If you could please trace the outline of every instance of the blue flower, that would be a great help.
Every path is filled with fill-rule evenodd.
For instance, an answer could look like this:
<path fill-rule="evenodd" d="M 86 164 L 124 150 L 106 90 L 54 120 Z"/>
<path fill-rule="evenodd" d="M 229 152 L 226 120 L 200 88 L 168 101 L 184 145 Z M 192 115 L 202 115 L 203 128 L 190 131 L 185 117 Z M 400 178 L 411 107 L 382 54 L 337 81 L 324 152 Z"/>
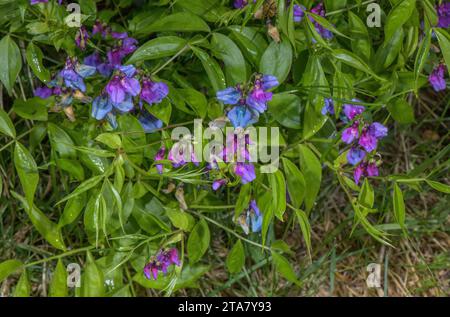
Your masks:
<path fill-rule="evenodd" d="M 234 127 L 237 128 L 239 127 L 244 128 L 248 126 L 257 122 L 259 118 L 259 114 L 255 111 L 244 106 L 236 106 L 228 112 L 227 116 L 231 122 Z"/>
<path fill-rule="evenodd" d="M 216 93 L 217 99 L 226 105 L 233 105 L 237 104 L 242 97 L 241 91 L 236 88 L 232 87 L 229 87 Z"/>

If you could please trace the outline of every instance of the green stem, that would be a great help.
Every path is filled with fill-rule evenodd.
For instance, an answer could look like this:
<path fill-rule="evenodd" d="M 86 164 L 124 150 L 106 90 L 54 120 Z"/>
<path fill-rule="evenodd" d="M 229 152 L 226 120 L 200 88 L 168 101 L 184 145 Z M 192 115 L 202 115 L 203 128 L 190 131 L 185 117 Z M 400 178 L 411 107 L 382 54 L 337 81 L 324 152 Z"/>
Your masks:
<path fill-rule="evenodd" d="M 66 252 L 61 254 L 49 257 L 36 261 L 29 263 L 24 265 L 25 268 L 44 263 L 54 260 L 55 260 L 72 255 L 79 253 L 86 252 L 84 251 L 89 251 L 95 248 L 94 246 L 88 246 L 90 247 L 85 247 L 69 251 Z"/>

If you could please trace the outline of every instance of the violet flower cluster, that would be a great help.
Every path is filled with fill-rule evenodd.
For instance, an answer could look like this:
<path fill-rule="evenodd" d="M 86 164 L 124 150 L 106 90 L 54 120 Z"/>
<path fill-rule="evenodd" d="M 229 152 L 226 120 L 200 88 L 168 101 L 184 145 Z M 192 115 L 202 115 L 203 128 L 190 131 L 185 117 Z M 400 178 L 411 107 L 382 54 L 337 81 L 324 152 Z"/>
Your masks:
<path fill-rule="evenodd" d="M 437 6 L 436 9 L 438 17 L 438 22 L 437 27 L 444 28 L 449 28 L 450 26 L 450 2 L 443 2 L 443 3 Z"/>
<path fill-rule="evenodd" d="M 359 184 L 361 177 L 366 176 L 370 177 L 379 175 L 377 163 L 373 159 L 368 157 L 377 149 L 379 140 L 387 136 L 388 130 L 384 125 L 378 122 L 366 123 L 362 115 L 365 110 L 365 106 L 350 104 L 343 104 L 343 122 L 347 122 L 351 125 L 342 131 L 341 139 L 345 144 L 352 145 L 347 154 L 347 162 L 356 167 L 354 171 L 354 180 L 356 184 Z M 330 113 L 334 114 L 334 107 L 331 99 L 327 99 L 324 107 L 322 111 L 323 114 Z M 360 102 L 359 100 L 353 99 L 354 102 Z"/>
<path fill-rule="evenodd" d="M 157 280 L 159 272 L 162 272 L 165 276 L 170 265 L 180 266 L 180 262 L 178 254 L 178 250 L 174 248 L 170 249 L 164 249 L 159 251 L 156 256 L 152 256 L 148 264 L 145 265 L 144 270 L 144 274 L 147 279 L 152 279 Z"/>
<path fill-rule="evenodd" d="M 72 97 L 78 91 L 85 93 L 86 89 L 85 78 L 97 74 L 108 80 L 100 95 L 93 99 L 91 116 L 98 120 L 106 119 L 113 128 L 117 127 L 116 115 L 125 113 L 134 112 L 138 113 L 138 118 L 145 132 L 149 133 L 162 127 L 162 121 L 150 114 L 144 106 L 146 104 L 151 105 L 160 103 L 168 95 L 169 89 L 165 83 L 153 81 L 140 70 L 131 65 L 123 65 L 123 60 L 137 49 L 137 40 L 128 36 L 126 32 L 114 32 L 108 25 L 96 20 L 91 33 L 82 25 L 75 36 L 75 43 L 84 52 L 89 39 L 98 38 L 112 44 L 108 45 L 106 56 L 102 57 L 98 51 L 86 56 L 83 64 L 79 63 L 77 58 L 68 58 L 63 69 L 51 83 L 46 86 L 36 89 L 35 95 L 45 99 L 51 96 L 64 94 L 62 105 L 69 106 L 72 102 Z"/>

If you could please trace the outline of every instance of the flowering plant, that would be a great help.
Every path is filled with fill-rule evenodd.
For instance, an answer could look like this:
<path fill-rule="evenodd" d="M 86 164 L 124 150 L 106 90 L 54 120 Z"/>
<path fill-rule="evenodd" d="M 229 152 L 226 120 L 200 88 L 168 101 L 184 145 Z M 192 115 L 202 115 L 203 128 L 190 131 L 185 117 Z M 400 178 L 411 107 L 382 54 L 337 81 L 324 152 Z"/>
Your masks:
<path fill-rule="evenodd" d="M 150 290 L 170 295 L 186 289 L 195 293 L 199 281 L 209 286 L 207 275 L 221 266 L 227 269 L 222 282 L 231 285 L 259 269 L 274 270 L 286 282 L 299 288 L 307 278 L 306 269 L 318 261 L 313 234 L 320 215 L 329 213 L 324 203 L 326 196 L 336 192 L 346 207 L 339 211 L 354 223 L 343 222 L 347 231 L 359 241 L 394 247 L 398 238 L 412 231 L 406 199 L 426 187 L 448 195 L 448 164 L 432 162 L 449 156 L 447 142 L 436 143 L 426 157 L 417 158 L 403 169 L 391 168 L 399 132 L 415 125 L 423 103 L 422 95 L 431 95 L 438 105 L 448 100 L 448 71 L 450 64 L 450 2 L 427 0 L 382 1 L 383 26 L 371 29 L 366 25 L 367 12 L 361 1 L 238 0 L 128 1 L 76 0 L 80 13 L 66 11 L 67 1 L 44 0 L 20 1 L 7 0 L 0 2 L 0 24 L 4 29 L 0 45 L 0 214 L 12 224 L 17 218 L 28 226 L 17 245 L 25 244 L 32 260 L 14 251 L 0 253 L 0 281 L 17 272 L 21 274 L 12 295 L 91 296 L 139 296 Z M 81 287 L 71 290 L 66 284 L 66 264 L 79 260 L 82 254 Z M 31 276 L 52 273 L 42 292 L 30 287 Z M 301 261 L 293 250 L 300 242 L 286 237 L 301 235 Z M 442 119 L 443 133 L 448 137 L 447 121 Z"/>

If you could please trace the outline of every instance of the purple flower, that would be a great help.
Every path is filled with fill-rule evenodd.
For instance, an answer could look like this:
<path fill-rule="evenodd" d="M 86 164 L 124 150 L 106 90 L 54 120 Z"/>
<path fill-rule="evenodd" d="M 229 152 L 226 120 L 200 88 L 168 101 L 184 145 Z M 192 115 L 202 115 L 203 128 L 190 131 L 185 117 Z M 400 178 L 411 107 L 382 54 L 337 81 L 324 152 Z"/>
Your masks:
<path fill-rule="evenodd" d="M 316 31 L 320 34 L 322 38 L 327 39 L 331 39 L 333 36 L 332 32 L 325 28 L 317 22 L 311 17 L 309 17 L 312 23 L 313 22 L 314 23 Z M 318 15 L 322 17 L 325 17 L 326 12 L 325 11 L 323 3 L 318 4 L 318 5 L 311 9 L 311 13 Z"/>
<path fill-rule="evenodd" d="M 234 171 L 236 175 L 240 176 L 242 184 L 245 184 L 251 182 L 256 178 L 255 169 L 253 165 L 249 163 L 242 163 L 238 162 L 234 167 Z"/>
<path fill-rule="evenodd" d="M 437 26 L 441 28 L 449 28 L 450 26 L 450 2 L 445 2 L 447 3 L 443 3 L 439 6 L 437 6 L 436 10 L 439 18 Z"/>
<path fill-rule="evenodd" d="M 87 65 L 83 65 L 78 63 L 76 59 L 68 58 L 64 67 L 62 71 L 60 71 L 59 76 L 64 80 L 64 84 L 68 87 L 73 89 L 77 89 L 83 92 L 87 90 L 83 79 L 94 74 L 97 68 Z"/>
<path fill-rule="evenodd" d="M 48 0 L 30 0 L 30 4 L 33 5 L 41 3 L 48 3 Z"/>
<path fill-rule="evenodd" d="M 244 106 L 236 106 L 228 112 L 227 116 L 232 124 L 235 128 L 241 127 L 242 128 L 246 128 L 247 126 L 257 122 L 259 118 L 259 113 L 256 111 Z"/>
<path fill-rule="evenodd" d="M 367 176 L 371 177 L 380 175 L 379 174 L 379 171 L 377 166 L 376 163 L 369 163 L 366 168 L 366 172 Z"/>
<path fill-rule="evenodd" d="M 298 23 L 301 22 L 305 15 L 306 8 L 302 5 L 297 5 L 296 3 L 293 8 L 293 16 L 294 22 Z"/>
<path fill-rule="evenodd" d="M 216 96 L 218 100 L 226 105 L 233 105 L 237 104 L 242 97 L 242 92 L 238 89 L 233 87 L 229 87 L 216 93 Z"/>
<path fill-rule="evenodd" d="M 88 56 L 84 59 L 84 64 L 87 65 L 91 66 L 96 68 L 96 69 L 101 75 L 105 77 L 109 77 L 111 75 L 113 68 L 109 63 L 105 63 L 101 58 L 99 53 L 98 52 L 94 52 L 94 53 Z"/>
<path fill-rule="evenodd" d="M 324 102 L 325 102 L 324 106 L 321 111 L 322 115 L 325 115 L 329 113 L 332 115 L 336 114 L 335 113 L 334 108 L 334 103 L 332 99 L 330 98 L 325 98 Z"/>
<path fill-rule="evenodd" d="M 101 120 L 105 118 L 107 114 L 111 112 L 113 108 L 113 106 L 109 100 L 106 96 L 99 96 L 94 99 L 94 100 L 92 104 L 92 111 L 91 113 L 92 117 L 98 120 Z"/>
<path fill-rule="evenodd" d="M 157 161 L 163 160 L 165 156 L 165 152 L 166 150 L 164 146 L 162 146 L 155 155 L 154 160 Z M 161 164 L 156 164 L 156 168 L 157 168 L 159 174 L 162 174 L 163 172 L 163 165 Z"/>
<path fill-rule="evenodd" d="M 376 149 L 377 147 L 377 139 L 373 134 L 372 135 L 368 129 L 364 129 L 360 136 L 358 144 L 364 148 L 367 152 L 370 152 Z"/>
<path fill-rule="evenodd" d="M 369 127 L 369 133 L 376 138 L 379 139 L 383 138 L 387 136 L 388 131 L 387 127 L 386 127 L 380 123 L 376 122 L 373 122 Z"/>
<path fill-rule="evenodd" d="M 255 87 L 250 93 L 247 97 L 246 102 L 247 105 L 260 113 L 263 113 L 267 108 L 267 102 L 271 100 L 273 94 L 270 92 L 265 92 L 262 88 L 257 85 Z"/>
<path fill-rule="evenodd" d="M 438 92 L 446 89 L 446 82 L 444 78 L 445 70 L 446 68 L 444 64 L 440 64 L 435 68 L 429 76 L 429 81 L 435 91 Z"/>
<path fill-rule="evenodd" d="M 366 155 L 366 152 L 361 149 L 353 147 L 352 147 L 348 153 L 347 155 L 347 159 L 348 163 L 352 165 L 356 165 L 363 160 Z"/>
<path fill-rule="evenodd" d="M 127 37 L 122 40 L 122 48 L 121 46 L 122 54 L 125 56 L 132 53 L 137 49 L 137 45 L 138 41 L 136 39 L 128 37 Z"/>
<path fill-rule="evenodd" d="M 234 0 L 234 8 L 239 9 L 241 9 L 245 7 L 248 3 L 248 1 L 246 0 Z"/>
<path fill-rule="evenodd" d="M 137 79 L 132 77 L 135 72 L 135 67 L 131 66 L 124 66 L 120 67 L 120 75 L 114 75 L 110 82 L 106 85 L 105 90 L 109 96 L 111 101 L 115 107 L 122 108 L 126 107 L 128 112 L 132 107 L 132 98 L 138 95 L 140 91 L 140 85 Z M 127 103 L 127 105 L 120 105 L 123 103 Z M 131 107 L 128 105 L 131 100 Z M 122 109 L 119 110 L 123 111 Z"/>
<path fill-rule="evenodd" d="M 145 78 L 142 83 L 142 89 L 141 91 L 140 98 L 145 101 L 149 104 L 151 105 L 160 103 L 168 94 L 169 93 L 169 89 L 167 85 L 163 82 L 154 82 L 150 80 Z"/>
<path fill-rule="evenodd" d="M 212 189 L 215 191 L 216 191 L 228 182 L 224 179 L 216 179 L 218 180 L 214 180 L 212 185 Z"/>
<path fill-rule="evenodd" d="M 75 40 L 76 45 L 82 50 L 85 50 L 87 41 L 89 39 L 89 35 L 85 27 L 83 26 L 81 26 L 76 35 Z"/>
<path fill-rule="evenodd" d="M 361 164 L 362 165 L 357 166 L 354 171 L 354 180 L 356 184 L 359 184 L 359 182 L 365 171 L 364 168 L 365 167 Z"/>
<path fill-rule="evenodd" d="M 277 77 L 270 75 L 264 75 L 261 80 L 261 88 L 266 91 L 279 85 L 279 83 L 277 79 Z"/>
<path fill-rule="evenodd" d="M 111 34 L 112 38 L 117 39 L 124 39 L 128 37 L 128 34 L 125 32 L 111 32 Z"/>
<path fill-rule="evenodd" d="M 355 139 L 357 139 L 359 135 L 359 124 L 360 123 L 356 122 L 350 127 L 345 129 L 342 133 L 342 134 L 341 138 L 344 143 L 348 144 L 352 143 Z"/>
<path fill-rule="evenodd" d="M 46 99 L 53 95 L 53 89 L 46 86 L 41 87 L 37 88 L 36 88 L 34 92 L 34 96 L 39 97 L 43 99 Z"/>
<path fill-rule="evenodd" d="M 115 48 L 109 51 L 108 50 L 107 56 L 109 64 L 113 66 L 114 68 L 119 67 L 121 66 L 123 57 L 122 52 L 120 48 Z"/>
<path fill-rule="evenodd" d="M 92 31 L 92 35 L 101 34 L 101 35 L 104 39 L 110 32 L 110 28 L 107 25 L 106 23 L 102 23 L 101 21 L 97 20 L 94 24 Z"/>
<path fill-rule="evenodd" d="M 346 117 L 350 120 L 352 120 L 357 116 L 361 114 L 365 111 L 365 107 L 363 106 L 356 105 L 350 104 L 344 104 L 343 107 L 343 111 Z M 358 101 L 360 100 L 354 99 L 351 101 L 360 102 Z"/>
<path fill-rule="evenodd" d="M 141 114 L 138 120 L 146 133 L 150 133 L 154 132 L 154 131 L 162 128 L 163 124 L 163 122 L 148 112 L 149 111 L 144 110 Z"/>
<path fill-rule="evenodd" d="M 152 278 L 156 280 L 160 271 L 162 271 L 165 275 L 167 272 L 167 270 L 170 265 L 175 265 L 180 266 L 180 262 L 177 249 L 173 248 L 168 250 L 160 250 L 156 256 L 152 256 L 149 263 L 144 267 L 144 274 L 148 280 Z"/>

